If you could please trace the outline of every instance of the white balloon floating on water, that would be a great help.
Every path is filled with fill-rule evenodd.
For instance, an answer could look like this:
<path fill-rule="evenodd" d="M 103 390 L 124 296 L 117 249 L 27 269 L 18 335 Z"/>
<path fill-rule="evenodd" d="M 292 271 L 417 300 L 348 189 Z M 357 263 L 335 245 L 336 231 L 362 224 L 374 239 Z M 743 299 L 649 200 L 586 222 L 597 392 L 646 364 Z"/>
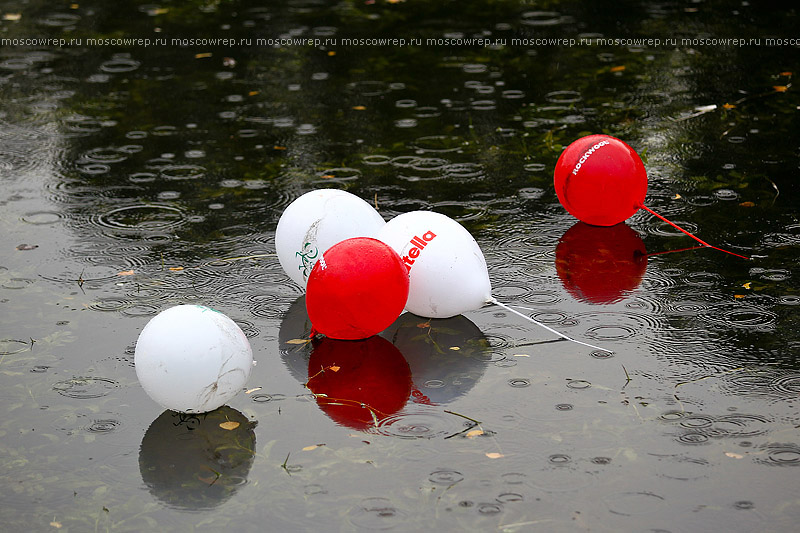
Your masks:
<path fill-rule="evenodd" d="M 364 200 L 348 192 L 335 189 L 320 189 L 306 193 L 295 200 L 286 208 L 281 216 L 276 229 L 275 244 L 280 264 L 287 275 L 304 289 L 313 267 L 325 251 L 332 246 L 346 239 L 357 237 L 376 237 L 378 230 L 384 226 L 385 222 L 378 212 Z"/>
<path fill-rule="evenodd" d="M 606 352 L 610 351 L 569 337 L 498 301 L 491 294 L 491 285 L 485 259 L 479 246 L 471 234 L 456 221 L 440 213 L 421 211 L 416 211 L 402 214 L 387 222 L 378 233 L 377 238 L 392 247 L 400 256 L 409 271 L 409 295 L 405 310 L 422 317 L 435 318 L 447 318 L 478 309 L 486 304 L 495 304 L 567 340 Z"/>
<path fill-rule="evenodd" d="M 225 315 L 208 307 L 196 305 L 179 305 L 163 311 L 151 319 L 141 332 L 136 343 L 134 361 L 138 379 L 147 394 L 164 408 L 185 413 L 200 413 L 212 411 L 223 405 L 237 394 L 244 386 L 254 365 L 251 347 L 245 335 L 236 323 Z"/>
<path fill-rule="evenodd" d="M 399 215 L 385 224 L 376 237 L 392 247 L 400 256 L 409 271 L 409 296 L 406 306 L 407 310 L 420 316 L 434 318 L 447 318 L 480 308 L 492 300 L 491 287 L 485 259 L 479 246 L 470 233 L 456 221 L 440 213 L 421 211 L 415 211 Z"/>

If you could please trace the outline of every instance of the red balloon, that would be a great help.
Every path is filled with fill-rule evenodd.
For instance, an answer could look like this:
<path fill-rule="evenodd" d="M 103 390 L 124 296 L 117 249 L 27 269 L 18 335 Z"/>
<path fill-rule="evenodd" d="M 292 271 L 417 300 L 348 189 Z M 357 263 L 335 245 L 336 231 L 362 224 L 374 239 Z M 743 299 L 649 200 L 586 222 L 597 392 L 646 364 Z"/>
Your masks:
<path fill-rule="evenodd" d="M 365 237 L 359 237 L 344 240 L 329 248 L 313 268 L 307 283 L 306 308 L 313 327 L 312 336 L 316 331 L 334 339 L 350 340 L 364 339 L 383 331 L 397 319 L 405 307 L 409 291 L 408 271 L 399 256 L 391 247 L 376 239 Z"/>
<path fill-rule="evenodd" d="M 564 286 L 576 299 L 596 304 L 610 304 L 619 301 L 639 286 L 645 273 L 647 265 L 646 249 L 640 236 L 626 224 L 619 224 L 609 228 L 597 227 L 579 221 L 564 234 L 556 248 L 555 258 L 556 271 Z"/>
<path fill-rule="evenodd" d="M 324 339 L 315 342 L 309 361 L 307 387 L 315 394 L 318 405 L 330 418 L 341 425 L 361 430 L 374 426 L 375 422 L 395 413 L 405 406 L 411 394 L 412 383 L 409 365 L 398 349 L 384 338 L 376 336 L 359 342 Z"/>
<path fill-rule="evenodd" d="M 630 217 L 642 206 L 647 190 L 647 174 L 640 157 L 630 146 L 618 139 L 605 135 L 591 135 L 576 140 L 566 148 L 557 161 L 554 174 L 554 185 L 559 200 L 567 211 L 580 220 L 589 224 L 601 226 L 610 226 L 622 222 Z"/>

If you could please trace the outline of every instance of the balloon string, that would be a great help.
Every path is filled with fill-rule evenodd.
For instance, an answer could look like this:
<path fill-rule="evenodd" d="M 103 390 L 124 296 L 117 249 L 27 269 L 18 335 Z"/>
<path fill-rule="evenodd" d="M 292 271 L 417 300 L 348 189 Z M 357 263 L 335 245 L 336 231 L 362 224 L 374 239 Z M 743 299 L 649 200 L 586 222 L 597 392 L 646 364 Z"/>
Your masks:
<path fill-rule="evenodd" d="M 707 243 L 694 235 L 651 209 L 643 204 L 639 204 L 638 207 L 644 209 L 661 220 L 700 243 L 704 246 L 713 249 L 735 256 L 748 260 L 752 259 L 751 258 L 714 246 Z"/>
<path fill-rule="evenodd" d="M 574 339 L 551 328 L 534 319 L 491 297 L 488 302 L 499 306 L 506 310 L 523 318 L 552 333 L 553 333 L 566 340 L 592 348 L 609 353 L 613 353 L 613 351 Z"/>
<path fill-rule="evenodd" d="M 692 247 L 687 247 L 679 249 L 671 250 L 667 250 L 659 252 L 647 253 L 641 255 L 648 257 L 667 254 L 694 250 L 704 248 L 704 246 L 694 246 Z"/>

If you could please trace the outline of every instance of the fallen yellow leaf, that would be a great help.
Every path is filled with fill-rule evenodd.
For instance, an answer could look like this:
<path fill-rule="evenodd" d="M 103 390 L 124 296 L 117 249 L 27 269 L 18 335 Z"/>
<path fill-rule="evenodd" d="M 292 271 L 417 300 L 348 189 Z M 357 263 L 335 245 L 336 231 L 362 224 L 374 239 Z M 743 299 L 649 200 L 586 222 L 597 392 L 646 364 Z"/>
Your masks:
<path fill-rule="evenodd" d="M 473 438 L 477 436 L 485 434 L 483 430 L 476 429 L 470 431 L 465 434 L 469 438 Z"/>
<path fill-rule="evenodd" d="M 19 13 L 5 13 L 3 16 L 3 20 L 8 21 L 17 21 L 21 19 L 23 14 Z"/>
<path fill-rule="evenodd" d="M 735 104 L 725 103 L 722 107 L 726 109 L 731 109 L 736 108 L 736 106 Z"/>
<path fill-rule="evenodd" d="M 755 203 L 751 201 L 743 201 L 745 202 L 741 202 L 739 205 L 743 207 L 754 207 L 755 205 Z"/>
<path fill-rule="evenodd" d="M 449 348 L 450 350 L 455 351 L 459 351 L 461 348 L 457 346 L 453 346 Z"/>
<path fill-rule="evenodd" d="M 680 194 L 676 193 L 673 198 L 674 199 L 680 199 L 682 198 Z"/>
<path fill-rule="evenodd" d="M 134 270 L 128 270 L 126 271 L 122 271 L 117 274 L 117 275 L 122 276 L 128 276 L 136 274 Z"/>
<path fill-rule="evenodd" d="M 362 105 L 357 105 L 359 106 L 353 106 L 352 108 L 353 110 L 357 110 L 361 111 L 366 110 L 366 107 Z"/>
<path fill-rule="evenodd" d="M 734 297 L 736 299 L 740 299 L 745 298 L 745 295 L 739 294 L 735 294 Z"/>
<path fill-rule="evenodd" d="M 169 267 L 169 270 L 172 271 L 180 271 L 184 270 L 184 267 Z"/>
<path fill-rule="evenodd" d="M 287 148 L 283 146 L 276 145 L 272 147 L 274 148 L 272 149 L 277 150 L 286 150 Z"/>
<path fill-rule="evenodd" d="M 295 345 L 305 344 L 311 341 L 309 340 L 311 339 L 291 339 L 287 341 L 286 340 L 286 344 Z"/>
<path fill-rule="evenodd" d="M 310 451 L 320 447 L 325 446 L 325 444 L 317 444 L 313 445 L 307 446 L 302 449 L 304 451 Z"/>
<path fill-rule="evenodd" d="M 786 71 L 779 74 L 782 76 L 792 76 L 793 73 L 790 71 Z"/>
<path fill-rule="evenodd" d="M 332 56 L 336 55 L 336 52 L 334 51 L 330 51 L 326 54 L 329 56 Z"/>
<path fill-rule="evenodd" d="M 245 391 L 245 394 L 251 394 L 251 393 L 262 389 L 262 387 L 254 387 L 256 388 L 252 388 Z"/>
<path fill-rule="evenodd" d="M 225 422 L 219 424 L 219 425 L 222 429 L 229 430 L 233 430 L 239 427 L 241 423 L 234 421 L 227 421 Z"/>
<path fill-rule="evenodd" d="M 747 282 L 742 285 L 742 287 L 746 289 L 750 289 L 751 287 L 751 282 Z"/>
<path fill-rule="evenodd" d="M 51 521 L 49 525 L 57 529 L 59 529 L 63 527 L 63 525 L 59 522 L 55 521 Z"/>
<path fill-rule="evenodd" d="M 253 90 L 248 92 L 248 96 L 254 96 L 259 94 L 261 92 L 257 90 Z"/>
<path fill-rule="evenodd" d="M 194 56 L 196 59 L 212 57 L 213 54 L 209 52 L 205 52 L 207 53 L 199 53 Z"/>
<path fill-rule="evenodd" d="M 517 357 L 530 357 L 530 355 L 526 354 L 515 354 L 512 356 Z"/>
<path fill-rule="evenodd" d="M 626 68 L 624 65 L 621 65 L 617 66 L 611 67 L 610 72 L 620 72 L 625 70 Z"/>
<path fill-rule="evenodd" d="M 340 367 L 336 365 L 332 365 L 334 366 L 330 366 L 329 369 L 330 370 L 334 372 L 338 372 L 340 369 Z"/>
<path fill-rule="evenodd" d="M 500 453 L 494 452 L 490 452 L 485 454 L 488 458 L 493 459 L 501 458 L 505 456 L 504 455 Z"/>
<path fill-rule="evenodd" d="M 777 92 L 785 92 L 787 91 L 789 87 L 787 86 L 773 86 L 773 89 Z"/>
<path fill-rule="evenodd" d="M 741 459 L 744 457 L 743 455 L 731 452 L 725 452 L 725 455 L 728 457 L 736 459 Z"/>

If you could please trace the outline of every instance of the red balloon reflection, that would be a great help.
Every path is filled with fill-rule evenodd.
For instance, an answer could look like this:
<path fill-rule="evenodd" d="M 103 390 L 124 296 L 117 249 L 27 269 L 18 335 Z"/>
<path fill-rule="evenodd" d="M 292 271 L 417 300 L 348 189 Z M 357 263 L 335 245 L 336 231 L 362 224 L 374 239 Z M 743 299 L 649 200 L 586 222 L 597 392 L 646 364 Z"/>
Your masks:
<path fill-rule="evenodd" d="M 411 372 L 408 364 L 399 350 L 383 337 L 375 336 L 359 341 L 347 341 L 325 338 L 315 341 L 308 365 L 308 378 L 307 387 L 315 394 L 318 405 L 333 420 L 341 425 L 360 430 L 374 426 L 375 421 L 396 413 L 406 405 L 411 393 Z"/>
<path fill-rule="evenodd" d="M 642 280 L 647 266 L 647 254 L 643 241 L 635 231 L 623 223 L 608 227 L 595 226 L 579 221 L 564 234 L 556 248 L 556 267 L 557 273 L 567 291 L 577 299 L 596 304 L 611 304 L 619 301 L 638 287 Z"/>

